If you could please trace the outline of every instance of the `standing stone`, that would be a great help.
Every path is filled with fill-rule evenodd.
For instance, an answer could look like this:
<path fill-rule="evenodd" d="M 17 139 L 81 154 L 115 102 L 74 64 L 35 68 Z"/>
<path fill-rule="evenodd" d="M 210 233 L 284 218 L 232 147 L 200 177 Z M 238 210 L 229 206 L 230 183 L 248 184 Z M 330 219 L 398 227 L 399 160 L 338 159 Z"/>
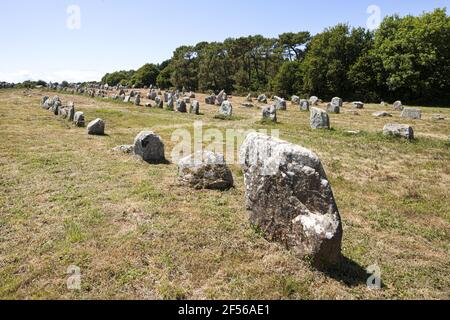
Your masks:
<path fill-rule="evenodd" d="M 131 96 L 127 95 L 129 96 L 125 96 L 124 101 L 125 103 L 129 103 L 131 99 Z"/>
<path fill-rule="evenodd" d="M 393 108 L 393 109 L 397 111 L 401 111 L 403 110 L 403 106 L 401 101 L 396 101 L 395 103 L 394 101 Z"/>
<path fill-rule="evenodd" d="M 84 113 L 80 111 L 79 111 L 74 114 L 74 119 L 73 121 L 75 125 L 79 127 L 83 127 L 85 126 L 85 122 Z"/>
<path fill-rule="evenodd" d="M 169 93 L 168 92 L 164 92 L 163 98 L 165 103 L 167 103 L 169 98 Z"/>
<path fill-rule="evenodd" d="M 134 103 L 136 106 L 140 106 L 141 98 L 139 94 L 137 95 L 136 96 Z"/>
<path fill-rule="evenodd" d="M 331 103 L 328 103 L 327 106 L 327 112 L 338 114 L 340 113 L 340 109 L 339 105 Z"/>
<path fill-rule="evenodd" d="M 187 104 L 189 104 L 191 102 L 189 97 L 183 97 L 183 101 Z"/>
<path fill-rule="evenodd" d="M 176 102 L 176 108 L 178 112 L 185 113 L 187 112 L 187 107 L 185 101 L 181 99 L 178 99 Z"/>
<path fill-rule="evenodd" d="M 303 99 L 301 100 L 300 101 L 300 110 L 303 111 L 309 111 L 309 101 L 304 99 Z"/>
<path fill-rule="evenodd" d="M 245 100 L 247 102 L 251 102 L 249 103 L 253 102 L 253 100 L 250 92 L 246 97 Z"/>
<path fill-rule="evenodd" d="M 416 119 L 421 119 L 421 111 L 420 109 L 405 107 L 401 113 L 401 115 L 399 115 L 403 118 Z"/>
<path fill-rule="evenodd" d="M 386 124 L 383 129 L 383 133 L 384 135 L 388 135 L 405 138 L 409 140 L 413 140 L 414 138 L 414 132 L 412 127 L 408 125 L 400 124 Z"/>
<path fill-rule="evenodd" d="M 164 104 L 163 99 L 162 101 L 161 97 L 157 96 L 154 100 L 156 104 L 156 107 L 162 109 Z"/>
<path fill-rule="evenodd" d="M 41 100 L 41 105 L 43 108 L 46 102 L 49 98 L 48 96 L 44 96 Z"/>
<path fill-rule="evenodd" d="M 287 110 L 287 105 L 285 100 L 284 99 L 277 96 L 274 96 L 273 100 L 275 100 L 275 105 L 277 110 Z"/>
<path fill-rule="evenodd" d="M 105 123 L 102 119 L 98 118 L 89 123 L 87 127 L 88 134 L 93 135 L 104 135 Z"/>
<path fill-rule="evenodd" d="M 360 101 L 356 101 L 352 103 L 354 108 L 359 109 L 363 109 L 364 107 L 364 103 Z"/>
<path fill-rule="evenodd" d="M 68 115 L 68 108 L 60 108 L 59 111 L 59 115 L 64 119 L 66 119 Z"/>
<path fill-rule="evenodd" d="M 319 98 L 316 96 L 311 96 L 309 100 L 311 106 L 317 106 L 319 103 Z"/>
<path fill-rule="evenodd" d="M 197 115 L 199 115 L 200 104 L 199 103 L 197 100 L 193 100 L 190 106 L 189 113 L 193 113 Z"/>
<path fill-rule="evenodd" d="M 170 96 L 167 104 L 167 110 L 172 111 L 174 111 L 174 100 L 173 96 Z"/>
<path fill-rule="evenodd" d="M 212 105 L 214 105 L 216 101 L 216 97 L 213 95 L 205 97 L 205 104 Z"/>
<path fill-rule="evenodd" d="M 196 189 L 205 189 L 226 190 L 232 187 L 234 183 L 232 174 L 225 161 L 223 155 L 207 151 L 201 151 L 181 159 L 178 164 L 179 170 L 179 176 L 181 181 Z"/>
<path fill-rule="evenodd" d="M 268 121 L 277 122 L 277 116 L 276 112 L 277 110 L 275 106 L 271 105 L 267 106 L 262 109 L 262 121 Z"/>
<path fill-rule="evenodd" d="M 300 97 L 299 97 L 295 95 L 294 94 L 291 98 L 292 105 L 293 104 L 297 104 L 297 106 L 300 102 Z"/>
<path fill-rule="evenodd" d="M 262 94 L 258 96 L 257 100 L 260 104 L 261 103 L 267 104 L 267 100 L 268 100 L 266 95 L 264 94 Z"/>
<path fill-rule="evenodd" d="M 164 150 L 164 145 L 160 137 L 151 131 L 141 131 L 136 137 L 134 141 L 134 154 L 138 156 L 148 163 L 159 163 L 165 161 Z"/>
<path fill-rule="evenodd" d="M 310 111 L 310 125 L 312 129 L 330 129 L 330 126 L 329 117 L 326 111 L 319 108 L 313 107 L 312 107 Z"/>
<path fill-rule="evenodd" d="M 301 258 L 309 258 L 313 265 L 319 268 L 325 268 L 339 263 L 341 256 L 341 246 L 343 230 L 340 216 L 330 184 L 318 156 L 309 150 L 293 144 L 258 133 L 252 133 L 247 136 L 240 150 L 240 160 L 243 167 L 244 175 L 246 207 L 248 211 L 250 222 L 264 232 L 267 239 L 282 243 L 296 255 Z"/>
<path fill-rule="evenodd" d="M 342 99 L 338 97 L 334 97 L 331 102 L 331 105 L 335 107 L 337 106 L 338 108 L 342 108 L 343 104 L 343 100 Z"/>
<path fill-rule="evenodd" d="M 219 109 L 219 115 L 221 115 L 227 117 L 231 117 L 232 115 L 233 108 L 231 103 L 228 101 L 223 101 Z"/>
<path fill-rule="evenodd" d="M 68 119 L 69 121 L 73 121 L 74 120 L 75 110 L 74 104 L 73 102 L 69 102 L 68 107 Z"/>
<path fill-rule="evenodd" d="M 227 99 L 226 95 L 225 90 L 222 90 L 218 95 L 216 98 L 216 102 L 215 100 L 216 105 L 221 106 L 223 102 L 227 100 Z"/>

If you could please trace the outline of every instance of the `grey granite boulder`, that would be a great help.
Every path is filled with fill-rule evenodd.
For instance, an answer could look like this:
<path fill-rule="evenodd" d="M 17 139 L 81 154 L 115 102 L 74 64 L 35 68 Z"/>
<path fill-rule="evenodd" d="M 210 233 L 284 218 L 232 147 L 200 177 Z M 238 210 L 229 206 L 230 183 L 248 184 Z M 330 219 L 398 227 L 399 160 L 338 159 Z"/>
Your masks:
<path fill-rule="evenodd" d="M 330 103 L 328 103 L 327 106 L 327 112 L 332 113 L 339 114 L 340 112 L 340 106 L 336 104 Z"/>
<path fill-rule="evenodd" d="M 412 127 L 408 125 L 402 124 L 386 124 L 383 129 L 383 134 L 385 135 L 389 135 L 404 138 L 409 140 L 413 140 L 414 138 L 414 132 Z"/>
<path fill-rule="evenodd" d="M 219 108 L 219 115 L 225 116 L 228 117 L 232 116 L 233 110 L 232 104 L 228 101 L 223 101 L 220 107 Z"/>
<path fill-rule="evenodd" d="M 293 104 L 294 104 L 298 105 L 300 102 L 300 97 L 295 95 L 294 94 L 291 98 L 292 105 Z"/>
<path fill-rule="evenodd" d="M 317 106 L 319 103 L 319 98 L 316 96 L 311 96 L 309 100 L 311 106 Z"/>
<path fill-rule="evenodd" d="M 240 150 L 240 160 L 243 167 L 244 176 L 246 207 L 249 214 L 250 222 L 262 230 L 267 239 L 282 243 L 296 255 L 301 258 L 308 258 L 317 268 L 325 268 L 339 264 L 341 257 L 341 246 L 343 230 L 340 216 L 330 184 L 318 156 L 311 151 L 302 147 L 258 133 L 250 133 L 245 140 Z"/>
<path fill-rule="evenodd" d="M 305 99 L 301 99 L 300 102 L 300 110 L 303 111 L 309 111 L 309 101 Z"/>
<path fill-rule="evenodd" d="M 421 119 L 421 110 L 416 108 L 413 108 L 405 107 L 402 111 L 400 116 L 403 118 L 414 119 Z"/>
<path fill-rule="evenodd" d="M 267 96 L 264 94 L 262 94 L 258 96 L 257 100 L 259 103 L 263 103 L 267 104 L 267 100 L 268 100 Z"/>
<path fill-rule="evenodd" d="M 268 121 L 277 122 L 277 110 L 275 106 L 271 105 L 267 106 L 262 108 L 262 121 Z"/>
<path fill-rule="evenodd" d="M 104 135 L 105 127 L 105 123 L 103 119 L 97 118 L 89 123 L 87 126 L 87 130 L 88 134 L 93 135 Z"/>
<path fill-rule="evenodd" d="M 73 121 L 75 125 L 79 127 L 83 127 L 85 126 L 85 122 L 84 113 L 80 111 L 79 111 L 74 114 L 74 118 Z"/>
<path fill-rule="evenodd" d="M 353 107 L 357 109 L 363 109 L 364 107 L 364 103 L 360 101 L 356 101 L 352 103 Z"/>
<path fill-rule="evenodd" d="M 193 100 L 190 106 L 189 113 L 192 113 L 198 115 L 200 114 L 200 105 L 198 101 L 197 100 Z"/>
<path fill-rule="evenodd" d="M 287 110 L 287 105 L 285 100 L 284 99 L 277 96 L 274 96 L 273 99 L 275 102 L 275 106 L 277 110 Z"/>
<path fill-rule="evenodd" d="M 393 105 L 393 109 L 397 111 L 399 111 L 403 110 L 403 106 L 401 101 L 395 101 Z"/>
<path fill-rule="evenodd" d="M 164 145 L 160 137 L 151 131 L 141 131 L 136 137 L 134 141 L 134 154 L 138 156 L 148 163 L 158 163 L 165 162 Z"/>
<path fill-rule="evenodd" d="M 179 177 L 181 181 L 196 189 L 205 189 L 226 190 L 232 187 L 234 182 L 232 174 L 225 161 L 223 155 L 207 151 L 198 152 L 182 159 L 178 162 Z"/>
<path fill-rule="evenodd" d="M 326 111 L 319 108 L 313 107 L 310 110 L 310 125 L 312 129 L 330 129 L 330 124 L 329 117 Z"/>
<path fill-rule="evenodd" d="M 176 108 L 178 112 L 185 113 L 187 112 L 187 107 L 185 101 L 182 99 L 178 99 L 176 103 Z"/>

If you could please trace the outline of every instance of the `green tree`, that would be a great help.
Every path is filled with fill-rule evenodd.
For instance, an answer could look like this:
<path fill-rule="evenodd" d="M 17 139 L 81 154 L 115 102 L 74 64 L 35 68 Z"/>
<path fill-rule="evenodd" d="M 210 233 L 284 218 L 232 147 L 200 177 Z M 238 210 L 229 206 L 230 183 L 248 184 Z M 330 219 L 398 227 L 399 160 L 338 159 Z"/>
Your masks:
<path fill-rule="evenodd" d="M 386 17 L 375 34 L 374 55 L 382 63 L 382 70 L 379 75 L 389 90 L 385 94 L 395 99 L 414 101 L 450 103 L 450 54 L 450 21 L 445 9 L 437 9 L 433 12 L 425 13 L 418 17 L 408 16 L 401 18 L 397 15 Z"/>
<path fill-rule="evenodd" d="M 275 77 L 272 81 L 272 88 L 275 93 L 280 96 L 287 97 L 294 95 L 303 95 L 303 77 L 302 66 L 300 61 L 286 61 L 281 67 L 279 71 Z"/>
<path fill-rule="evenodd" d="M 284 33 L 279 36 L 279 44 L 282 46 L 284 55 L 291 61 L 295 58 L 296 60 L 300 60 L 303 58 L 306 46 L 311 39 L 311 36 L 309 32 L 301 32 L 295 33 L 289 32 L 291 33 Z"/>
<path fill-rule="evenodd" d="M 129 83 L 130 85 L 134 85 L 137 87 L 141 87 L 153 85 L 156 85 L 156 81 L 160 71 L 159 70 L 158 66 L 154 64 L 146 64 L 140 68 L 135 72 L 131 78 Z"/>

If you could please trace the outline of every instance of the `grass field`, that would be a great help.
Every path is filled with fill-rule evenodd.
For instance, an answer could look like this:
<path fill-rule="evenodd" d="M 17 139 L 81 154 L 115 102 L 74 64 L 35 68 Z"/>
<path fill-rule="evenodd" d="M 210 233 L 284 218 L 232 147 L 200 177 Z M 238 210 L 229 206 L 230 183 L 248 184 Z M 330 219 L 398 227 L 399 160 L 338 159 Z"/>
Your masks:
<path fill-rule="evenodd" d="M 24 94 L 22 90 L 0 90 L 0 299 L 319 299 L 450 299 L 450 144 L 450 109 L 423 107 L 423 120 L 402 120 L 397 111 L 392 118 L 378 119 L 371 116 L 374 111 L 391 110 L 377 105 L 367 105 L 358 115 L 330 114 L 333 131 L 314 131 L 309 128 L 309 115 L 288 104 L 288 111 L 278 113 L 279 124 L 260 124 L 260 110 L 238 108 L 244 98 L 232 97 L 235 118 L 230 120 L 213 119 L 218 108 L 204 104 L 204 95 L 198 95 L 202 115 L 197 116 L 141 107 L 107 100 L 37 90 Z M 344 226 L 343 251 L 346 261 L 339 270 L 322 273 L 296 258 L 281 245 L 268 242 L 248 222 L 244 205 L 244 190 L 242 173 L 238 165 L 231 165 L 236 187 L 226 192 L 192 190 L 178 183 L 176 164 L 149 165 L 130 156 L 111 152 L 112 147 L 130 143 L 141 130 L 150 129 L 159 134 L 165 143 L 167 156 L 175 143 L 170 139 L 174 130 L 180 128 L 192 129 L 195 120 L 202 120 L 205 128 L 280 129 L 280 138 L 311 149 L 320 156 L 333 188 Z M 87 121 L 100 117 L 107 122 L 106 136 L 88 136 L 85 128 L 79 128 L 39 107 L 43 94 L 51 96 L 58 94 L 64 103 L 73 99 L 77 111 L 84 111 Z M 413 142 L 381 136 L 382 127 L 388 122 L 412 124 L 417 140 Z M 368 290 L 366 268 L 374 263 L 381 267 L 383 287 L 379 290 Z M 81 269 L 81 290 L 68 290 L 66 270 L 73 264 Z M 432 113 L 443 114 L 447 120 L 431 121 Z M 347 130 L 360 130 L 358 135 L 348 135 Z"/>

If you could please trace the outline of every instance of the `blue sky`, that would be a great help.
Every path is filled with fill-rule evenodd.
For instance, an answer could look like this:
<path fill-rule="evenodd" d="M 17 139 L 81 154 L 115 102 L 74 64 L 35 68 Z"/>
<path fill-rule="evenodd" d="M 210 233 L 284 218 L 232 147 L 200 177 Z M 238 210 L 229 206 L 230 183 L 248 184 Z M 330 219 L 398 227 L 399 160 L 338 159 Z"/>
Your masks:
<path fill-rule="evenodd" d="M 314 34 L 341 22 L 347 22 L 352 25 L 366 27 L 369 16 L 367 9 L 371 4 L 380 7 L 382 17 L 396 13 L 401 15 L 412 14 L 416 15 L 440 7 L 450 7 L 450 0 L 262 0 L 201 0 L 181 1 L 131 0 L 127 1 L 111 0 L 27 0 L 4 0 L 0 8 L 0 28 L 2 32 L 0 55 L 0 81 L 18 81 L 43 79 L 47 81 L 69 81 L 98 80 L 106 72 L 125 69 L 136 69 L 148 62 L 157 63 L 169 58 L 176 47 L 204 41 L 221 41 L 228 37 L 236 37 L 257 34 L 274 37 L 284 32 L 309 31 Z M 76 5 L 80 10 L 80 29 L 68 29 L 67 20 L 77 16 L 67 12 L 70 5 Z"/>

